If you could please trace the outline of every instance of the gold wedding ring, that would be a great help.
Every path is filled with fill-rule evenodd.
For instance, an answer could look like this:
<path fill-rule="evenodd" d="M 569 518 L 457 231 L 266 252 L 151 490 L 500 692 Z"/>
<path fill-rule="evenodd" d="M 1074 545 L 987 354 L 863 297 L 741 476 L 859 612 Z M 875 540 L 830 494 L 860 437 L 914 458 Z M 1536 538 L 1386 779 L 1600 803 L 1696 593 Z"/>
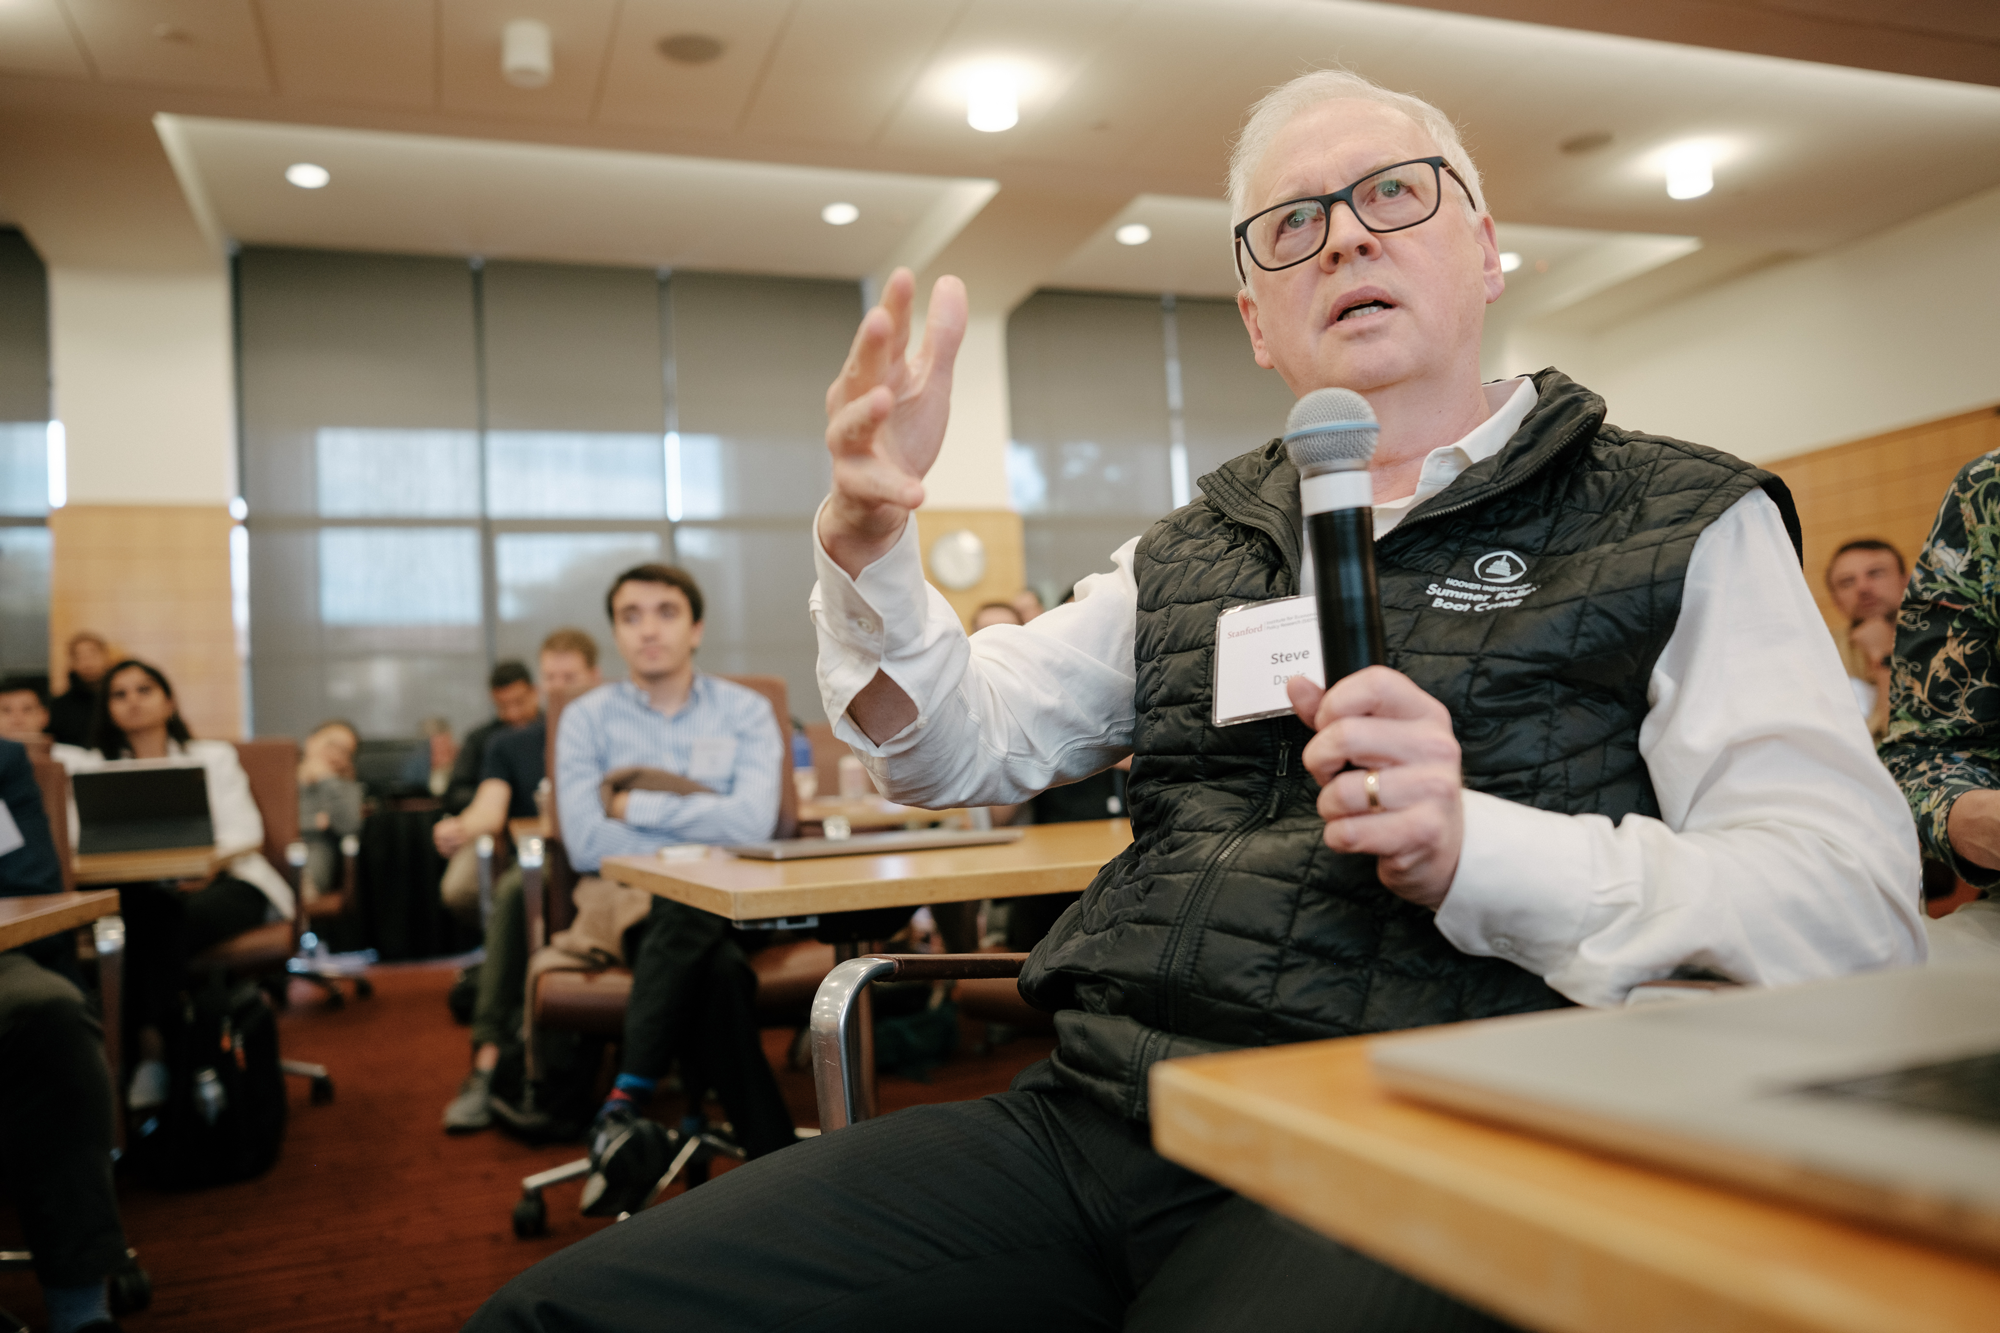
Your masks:
<path fill-rule="evenodd" d="M 1372 812 L 1379 812 L 1384 809 L 1380 796 L 1378 773 L 1374 770 L 1367 770 L 1365 774 L 1364 783 L 1368 809 Z"/>

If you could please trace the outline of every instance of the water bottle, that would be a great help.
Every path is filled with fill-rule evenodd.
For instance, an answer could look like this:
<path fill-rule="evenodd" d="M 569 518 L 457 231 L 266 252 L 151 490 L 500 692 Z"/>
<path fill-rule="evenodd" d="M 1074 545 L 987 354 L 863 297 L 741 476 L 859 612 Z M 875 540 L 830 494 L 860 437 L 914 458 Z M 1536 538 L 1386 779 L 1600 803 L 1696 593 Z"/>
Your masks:
<path fill-rule="evenodd" d="M 200 1113 L 205 1122 L 211 1126 L 215 1125 L 227 1104 L 226 1092 L 213 1068 L 205 1068 L 198 1071 L 195 1076 L 194 1097 Z"/>

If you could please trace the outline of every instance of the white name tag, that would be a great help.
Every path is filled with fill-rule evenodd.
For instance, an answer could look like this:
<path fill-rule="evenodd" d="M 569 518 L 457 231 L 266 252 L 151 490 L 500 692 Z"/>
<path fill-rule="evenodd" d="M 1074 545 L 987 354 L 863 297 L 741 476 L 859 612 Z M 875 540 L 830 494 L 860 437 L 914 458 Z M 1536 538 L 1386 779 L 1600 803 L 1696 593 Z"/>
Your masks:
<path fill-rule="evenodd" d="M 1302 596 L 1230 608 L 1218 617 L 1214 669 L 1213 723 L 1221 727 L 1292 712 L 1284 683 L 1293 675 L 1305 676 L 1319 686 L 1325 684 L 1315 598 Z"/>
<path fill-rule="evenodd" d="M 688 777 L 713 787 L 720 783 L 726 784 L 732 776 L 737 747 L 736 739 L 729 737 L 699 737 L 692 741 Z"/>
<path fill-rule="evenodd" d="M 25 840 L 10 810 L 4 803 L 0 803 L 0 855 L 6 855 L 24 846 Z"/>

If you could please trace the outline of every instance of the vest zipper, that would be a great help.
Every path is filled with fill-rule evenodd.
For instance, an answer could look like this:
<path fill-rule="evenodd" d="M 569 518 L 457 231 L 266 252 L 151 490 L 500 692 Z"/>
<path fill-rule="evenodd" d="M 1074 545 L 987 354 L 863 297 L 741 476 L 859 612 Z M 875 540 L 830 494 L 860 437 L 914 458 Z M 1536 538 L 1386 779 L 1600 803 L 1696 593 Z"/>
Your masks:
<path fill-rule="evenodd" d="M 1264 810 L 1235 829 L 1205 867 L 1180 921 L 1167 975 L 1166 1006 L 1169 1031 L 1180 1031 L 1182 988 L 1195 962 L 1201 927 L 1205 924 L 1221 871 L 1253 833 L 1273 821 L 1281 803 L 1289 762 L 1289 745 L 1281 742 L 1278 766 Z"/>
<path fill-rule="evenodd" d="M 1506 493 L 1526 483 L 1564 454 L 1583 431 L 1595 428 L 1601 419 L 1597 421 L 1587 420 L 1568 434 L 1531 467 L 1492 489 L 1463 501 L 1411 518 L 1397 525 L 1390 537 L 1418 523 L 1430 521 L 1463 511 Z"/>

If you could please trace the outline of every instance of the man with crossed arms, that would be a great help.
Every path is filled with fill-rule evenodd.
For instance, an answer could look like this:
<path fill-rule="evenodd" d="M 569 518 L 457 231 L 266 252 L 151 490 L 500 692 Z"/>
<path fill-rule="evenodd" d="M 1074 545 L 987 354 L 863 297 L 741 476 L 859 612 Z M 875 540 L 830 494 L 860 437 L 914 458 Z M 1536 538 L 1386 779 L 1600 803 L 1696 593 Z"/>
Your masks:
<path fill-rule="evenodd" d="M 1254 356 L 1298 394 L 1338 385 L 1367 395 L 1382 426 L 1371 477 L 1389 661 L 1321 689 L 1291 679 L 1294 713 L 1225 727 L 1212 722 L 1217 614 L 1299 590 L 1298 477 L 1275 440 L 1202 478 L 1202 495 L 1120 549 L 1069 605 L 969 640 L 923 575 L 911 516 L 941 442 L 966 299 L 955 278 L 938 281 L 919 352 L 905 361 L 913 281 L 892 276 L 828 396 L 834 491 L 818 515 L 814 610 L 826 711 L 890 798 L 929 805 L 1013 803 L 1134 756 L 1129 793 L 1135 839 L 1033 952 L 1020 988 L 1057 1018 L 1058 1049 L 994 1098 L 905 1110 L 787 1149 L 574 1247 L 521 1276 L 472 1323 L 483 1329 L 842 1329 L 910 1322 L 957 1329 L 1482 1329 L 1485 1315 L 1290 1224 L 1150 1151 L 1146 1070 L 1167 1056 L 1621 1000 L 1634 985 L 1682 972 L 1778 985 L 1923 958 L 1911 818 L 1873 752 L 1799 568 L 1789 496 L 1776 478 L 1713 450 L 1605 425 L 1603 400 L 1554 371 L 1482 386 L 1478 373 L 1482 312 L 1505 285 L 1476 170 L 1443 114 L 1349 74 L 1317 72 L 1276 91 L 1254 110 L 1231 163 L 1244 318 Z M 1427 590 L 1449 578 L 1474 585 L 1502 551 L 1515 605 L 1479 614 L 1441 607 Z"/>

